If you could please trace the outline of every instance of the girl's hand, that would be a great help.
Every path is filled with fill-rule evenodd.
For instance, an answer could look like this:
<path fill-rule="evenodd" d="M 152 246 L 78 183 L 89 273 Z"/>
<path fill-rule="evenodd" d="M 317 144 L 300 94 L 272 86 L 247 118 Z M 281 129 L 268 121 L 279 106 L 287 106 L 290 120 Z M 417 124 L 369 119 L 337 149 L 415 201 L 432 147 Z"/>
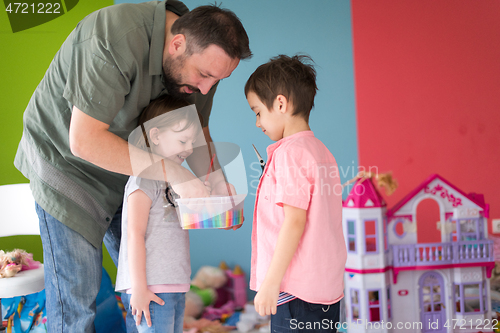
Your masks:
<path fill-rule="evenodd" d="M 142 315 L 144 312 L 144 317 L 146 320 L 148 327 L 151 327 L 152 324 L 149 309 L 149 305 L 151 301 L 153 301 L 160 305 L 164 305 L 164 301 L 155 294 L 148 289 L 144 290 L 146 291 L 140 292 L 133 292 L 130 303 L 131 308 L 132 312 L 132 315 L 136 316 L 136 326 L 140 326 Z"/>
<path fill-rule="evenodd" d="M 212 194 L 224 196 L 231 196 L 236 195 L 236 191 L 234 185 L 225 181 L 220 181 L 216 183 L 215 182 L 213 189 L 212 188 L 213 193 Z"/>
<path fill-rule="evenodd" d="M 205 187 L 210 194 L 212 190 L 210 182 L 206 181 L 203 183 L 205 186 Z"/>
<path fill-rule="evenodd" d="M 257 293 L 254 299 L 254 305 L 257 312 L 262 316 L 270 315 L 272 314 L 276 314 L 277 309 L 277 305 L 279 294 L 279 285 L 275 286 L 269 286 L 263 283 L 260 289 Z"/>

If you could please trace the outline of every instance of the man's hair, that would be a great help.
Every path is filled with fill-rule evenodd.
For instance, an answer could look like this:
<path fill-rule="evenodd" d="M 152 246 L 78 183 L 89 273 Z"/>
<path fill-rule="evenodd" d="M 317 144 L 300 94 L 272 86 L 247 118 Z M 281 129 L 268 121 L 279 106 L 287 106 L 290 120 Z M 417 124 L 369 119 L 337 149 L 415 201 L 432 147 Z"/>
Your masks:
<path fill-rule="evenodd" d="M 215 5 L 207 5 L 198 7 L 187 13 L 179 17 L 173 24 L 171 28 L 172 35 L 181 34 L 186 35 L 187 47 L 187 55 L 202 51 L 212 44 L 219 46 L 233 59 L 249 59 L 252 55 L 249 45 L 249 40 L 246 32 L 238 17 L 230 10 L 221 8 Z"/>
<path fill-rule="evenodd" d="M 142 130 L 135 132 L 133 136 L 129 137 L 129 142 L 135 146 L 145 150 L 150 147 L 149 136 L 149 131 L 155 127 L 161 130 L 178 124 L 185 119 L 186 123 L 182 129 L 178 130 L 180 132 L 199 122 L 203 124 L 202 116 L 196 111 L 196 108 L 188 109 L 182 112 L 171 112 L 190 105 L 190 103 L 186 100 L 170 96 L 171 95 L 163 95 L 151 101 L 149 105 L 142 111 L 138 121 Z"/>
<path fill-rule="evenodd" d="M 317 91 L 316 78 L 316 72 L 312 64 L 312 59 L 306 55 L 296 55 L 292 57 L 284 55 L 280 55 L 270 59 L 270 61 L 258 67 L 248 80 L 245 86 L 245 94 L 247 97 L 250 92 L 254 92 L 267 108 L 271 109 L 275 100 L 278 95 L 283 95 L 293 107 L 293 116 L 298 115 L 308 121 L 310 112 L 314 104 L 314 99 Z"/>

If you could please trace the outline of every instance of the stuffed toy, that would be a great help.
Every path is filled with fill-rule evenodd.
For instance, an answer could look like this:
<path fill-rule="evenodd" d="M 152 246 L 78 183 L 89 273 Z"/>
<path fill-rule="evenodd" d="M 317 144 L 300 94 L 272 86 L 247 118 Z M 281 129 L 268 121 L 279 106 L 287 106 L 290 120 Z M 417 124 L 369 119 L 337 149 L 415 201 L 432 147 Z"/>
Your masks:
<path fill-rule="evenodd" d="M 226 284 L 227 278 L 224 271 L 218 267 L 206 266 L 202 266 L 198 271 L 193 279 L 192 279 L 190 291 L 186 295 L 185 318 L 189 321 L 193 319 L 199 318 L 202 314 L 205 307 L 214 304 L 217 298 L 217 294 L 216 290 Z"/>
<path fill-rule="evenodd" d="M 387 195 L 392 195 L 395 190 L 396 190 L 398 186 L 398 182 L 392 177 L 392 173 L 388 172 L 389 173 L 375 173 L 363 171 L 360 171 L 356 176 L 342 185 L 343 188 L 348 185 L 349 185 L 361 178 L 361 182 L 367 179 L 375 178 L 376 181 L 379 188 L 385 188 Z"/>
<path fill-rule="evenodd" d="M 18 249 L 6 253 L 0 249 L 0 278 L 7 278 L 15 276 L 19 271 L 29 269 L 33 269 L 38 267 L 40 263 L 33 260 L 32 254 L 26 252 L 26 251 Z"/>

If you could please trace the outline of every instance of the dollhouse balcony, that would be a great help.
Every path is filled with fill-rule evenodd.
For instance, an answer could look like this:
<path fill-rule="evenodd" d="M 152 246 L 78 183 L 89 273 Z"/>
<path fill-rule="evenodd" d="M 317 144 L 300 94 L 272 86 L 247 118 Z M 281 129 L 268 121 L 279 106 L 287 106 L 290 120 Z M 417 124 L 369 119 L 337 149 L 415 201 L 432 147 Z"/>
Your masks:
<path fill-rule="evenodd" d="M 489 278 L 494 265 L 493 240 L 483 239 L 482 240 L 462 241 L 443 243 L 410 244 L 398 245 L 392 245 L 393 261 L 393 279 L 396 284 L 398 271 L 406 270 L 424 270 L 459 267 L 474 267 L 483 266 L 487 268 L 487 274 Z"/>
<path fill-rule="evenodd" d="M 470 263 L 494 261 L 493 252 L 493 240 L 484 239 L 482 240 L 441 243 L 410 244 L 400 245 L 392 245 L 393 251 L 393 263 L 394 267 L 414 266 L 425 265 L 425 266 L 434 265 Z"/>

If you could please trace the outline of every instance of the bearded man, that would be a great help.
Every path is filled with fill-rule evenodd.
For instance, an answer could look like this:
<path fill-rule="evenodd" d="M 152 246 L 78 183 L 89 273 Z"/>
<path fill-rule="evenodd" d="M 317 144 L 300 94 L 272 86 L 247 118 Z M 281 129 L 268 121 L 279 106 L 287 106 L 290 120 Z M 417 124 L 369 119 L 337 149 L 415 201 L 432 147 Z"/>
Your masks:
<path fill-rule="evenodd" d="M 158 167 L 152 166 L 147 152 L 130 150 L 126 141 L 131 131 L 136 128 L 139 115 L 152 99 L 164 94 L 187 97 L 197 108 L 202 117 L 205 137 L 210 141 L 208 126 L 213 97 L 219 81 L 230 76 L 241 60 L 251 57 L 248 37 L 239 19 L 231 11 L 214 6 L 201 6 L 190 12 L 183 3 L 173 0 L 135 4 L 123 4 L 107 7 L 90 14 L 79 23 L 60 48 L 30 100 L 24 115 L 23 134 L 15 159 L 15 165 L 29 180 L 40 222 L 40 231 L 43 246 L 49 332 L 94 332 L 95 302 L 101 279 L 103 240 L 116 265 L 120 240 L 121 206 L 125 183 L 130 175 L 148 174 L 153 178 L 160 174 Z M 165 158 L 165 177 L 170 180 L 180 180 L 172 183 L 176 193 L 182 197 L 202 197 L 208 195 L 206 187 L 188 171 Z M 211 179 L 213 192 L 222 191 L 228 188 L 222 173 Z M 195 173 L 204 167 L 189 164 Z"/>

